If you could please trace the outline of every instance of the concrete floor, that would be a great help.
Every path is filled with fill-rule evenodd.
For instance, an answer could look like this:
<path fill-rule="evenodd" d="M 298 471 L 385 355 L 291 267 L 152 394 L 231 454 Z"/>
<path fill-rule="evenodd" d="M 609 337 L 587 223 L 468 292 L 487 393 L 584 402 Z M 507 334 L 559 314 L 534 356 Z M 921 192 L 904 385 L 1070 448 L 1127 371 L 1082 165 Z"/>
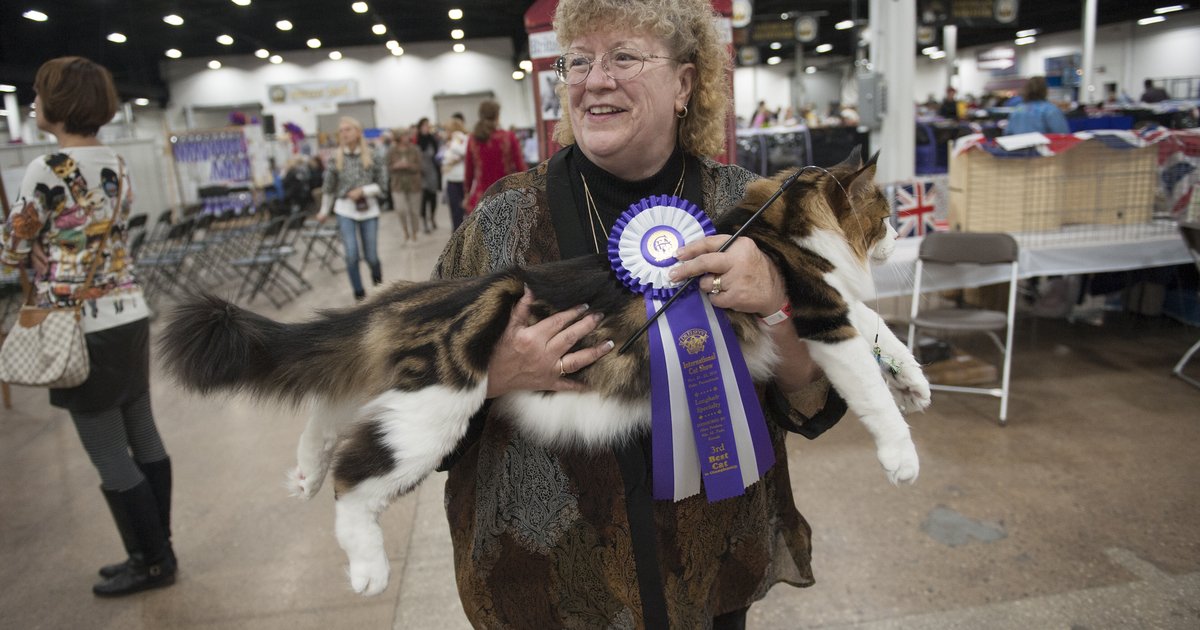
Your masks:
<path fill-rule="evenodd" d="M 1168 320 L 1110 315 L 1102 327 L 1023 317 L 1018 327 L 1009 427 L 996 426 L 994 399 L 941 393 L 928 412 L 910 418 L 923 464 L 917 485 L 896 489 L 885 482 L 866 432 L 851 417 L 814 442 L 794 435 L 789 447 L 796 501 L 814 528 L 816 586 L 804 591 L 780 585 L 750 611 L 752 629 L 1006 629 L 1199 628 L 1200 620 L 1200 392 L 1169 376 L 1171 366 L 1200 332 Z M 41 390 L 14 388 L 13 408 L 4 410 L 0 436 L 0 627 L 16 629 L 150 629 L 467 628 L 456 594 L 439 476 L 395 503 L 382 519 L 392 565 L 392 583 L 380 597 L 367 599 L 351 593 L 333 531 L 333 495 L 327 489 L 307 504 L 288 497 L 282 484 L 304 421 L 298 414 L 237 399 L 195 397 L 164 378 L 153 378 L 153 408 L 175 467 L 174 541 L 181 566 L 176 586 L 117 600 L 94 599 L 89 590 L 99 566 L 122 557 L 120 543 L 98 488 L 98 480 L 65 413 L 49 407 Z M 400 243 L 395 214 L 382 217 L 381 248 L 387 279 L 425 279 L 449 233 L 443 208 L 441 229 L 413 246 Z M 315 289 L 280 311 L 259 299 L 255 310 L 281 318 L 298 320 L 316 308 L 350 303 L 345 275 L 309 270 Z"/>

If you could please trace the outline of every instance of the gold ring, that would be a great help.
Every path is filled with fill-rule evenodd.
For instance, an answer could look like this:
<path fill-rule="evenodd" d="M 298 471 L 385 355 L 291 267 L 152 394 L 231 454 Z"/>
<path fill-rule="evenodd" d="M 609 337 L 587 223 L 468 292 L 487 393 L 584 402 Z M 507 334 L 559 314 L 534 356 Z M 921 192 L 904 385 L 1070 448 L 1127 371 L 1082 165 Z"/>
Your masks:
<path fill-rule="evenodd" d="M 712 288 L 709 294 L 718 294 L 722 292 L 722 275 L 717 275 L 714 279 L 712 284 Z"/>
<path fill-rule="evenodd" d="M 564 377 L 567 373 L 564 368 L 563 364 L 563 360 L 560 356 L 560 358 L 558 361 L 558 365 L 560 372 L 560 377 Z"/>

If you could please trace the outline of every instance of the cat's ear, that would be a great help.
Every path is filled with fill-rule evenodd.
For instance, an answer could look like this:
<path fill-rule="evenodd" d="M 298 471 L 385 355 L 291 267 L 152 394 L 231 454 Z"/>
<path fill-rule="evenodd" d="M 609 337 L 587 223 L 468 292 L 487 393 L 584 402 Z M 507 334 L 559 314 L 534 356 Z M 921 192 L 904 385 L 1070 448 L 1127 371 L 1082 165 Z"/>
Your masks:
<path fill-rule="evenodd" d="M 873 156 L 871 161 L 854 175 L 853 180 L 848 184 L 848 189 L 851 199 L 862 199 L 871 189 L 874 185 L 874 180 L 876 172 L 876 164 Z"/>
<path fill-rule="evenodd" d="M 851 151 L 849 155 L 840 163 L 834 166 L 831 170 L 838 171 L 852 172 L 857 171 L 862 167 L 861 149 L 861 145 L 856 145 Z"/>

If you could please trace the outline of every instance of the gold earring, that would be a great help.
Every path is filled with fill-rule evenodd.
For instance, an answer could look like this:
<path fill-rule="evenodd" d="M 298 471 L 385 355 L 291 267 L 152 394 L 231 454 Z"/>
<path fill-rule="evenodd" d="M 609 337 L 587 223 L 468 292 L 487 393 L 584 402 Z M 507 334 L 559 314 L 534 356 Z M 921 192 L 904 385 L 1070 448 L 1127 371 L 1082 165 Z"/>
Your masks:
<path fill-rule="evenodd" d="M 687 117 L 689 112 L 686 103 L 683 107 L 682 112 L 676 112 L 676 118 L 683 119 Z"/>

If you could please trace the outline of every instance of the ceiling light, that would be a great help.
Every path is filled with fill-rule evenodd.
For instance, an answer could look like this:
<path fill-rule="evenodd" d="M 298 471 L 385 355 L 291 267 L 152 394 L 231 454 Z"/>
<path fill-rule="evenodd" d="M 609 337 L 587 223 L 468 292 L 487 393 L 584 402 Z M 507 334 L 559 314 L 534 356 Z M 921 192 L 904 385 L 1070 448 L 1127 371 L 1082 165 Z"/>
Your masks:
<path fill-rule="evenodd" d="M 391 48 L 391 53 L 395 56 L 401 56 L 404 52 L 403 48 L 398 45 Z"/>
<path fill-rule="evenodd" d="M 848 30 L 854 26 L 854 20 L 842 20 L 844 21 L 837 22 L 834 27 L 837 30 Z"/>
<path fill-rule="evenodd" d="M 181 58 L 182 54 L 180 50 L 172 48 L 165 51 L 165 55 L 170 58 L 175 59 Z"/>
<path fill-rule="evenodd" d="M 1040 33 L 1040 29 L 1033 28 L 1035 29 L 1027 29 L 1016 32 L 1015 37 L 1019 38 L 1026 37 L 1031 37 L 1036 35 Z"/>
<path fill-rule="evenodd" d="M 135 105 L 142 106 L 146 106 L 150 103 L 149 99 L 145 98 L 137 98 L 133 101 Z"/>
<path fill-rule="evenodd" d="M 277 21 L 275 25 L 278 30 L 285 31 L 289 31 L 293 29 L 293 24 L 289 20 L 283 19 L 278 21 Z"/>
<path fill-rule="evenodd" d="M 460 43 L 456 43 L 453 47 L 453 52 L 460 53 L 465 52 L 466 48 L 464 44 Z"/>
<path fill-rule="evenodd" d="M 772 56 L 767 59 L 767 65 L 776 65 L 782 62 L 782 58 L 778 56 Z"/>
<path fill-rule="evenodd" d="M 234 44 L 234 39 L 230 35 L 226 34 L 222 34 L 217 37 L 216 40 L 220 44 L 228 46 Z"/>
<path fill-rule="evenodd" d="M 329 53 L 329 58 L 332 60 L 338 60 L 342 59 L 343 55 L 338 51 L 334 50 Z"/>
<path fill-rule="evenodd" d="M 514 70 L 511 76 L 515 80 L 520 80 L 524 79 L 525 75 L 524 71 L 518 70 Z"/>
<path fill-rule="evenodd" d="M 269 56 L 269 62 L 273 64 L 278 64 L 282 63 L 283 59 L 279 54 Z"/>
<path fill-rule="evenodd" d="M 458 20 L 462 19 L 463 15 L 463 10 L 455 8 L 448 11 L 448 15 L 449 19 L 454 20 Z"/>
<path fill-rule="evenodd" d="M 785 12 L 780 14 L 780 19 L 785 21 L 789 19 L 789 13 Z"/>
<path fill-rule="evenodd" d="M 251 0 L 232 0 L 232 1 L 235 5 L 242 6 L 242 7 L 247 6 L 251 4 Z"/>
<path fill-rule="evenodd" d="M 127 37 L 123 34 L 118 32 L 113 32 L 108 35 L 107 38 L 108 41 L 116 43 L 124 43 L 127 41 Z"/>
<path fill-rule="evenodd" d="M 1137 20 L 1137 25 L 1147 25 L 1162 22 L 1167 19 L 1161 15 L 1157 15 Z"/>
<path fill-rule="evenodd" d="M 773 50 L 779 50 L 782 48 L 782 44 L 779 42 L 772 42 L 770 45 L 770 49 Z"/>
<path fill-rule="evenodd" d="M 220 61 L 214 59 L 209 61 L 207 67 L 214 70 L 219 69 L 223 66 Z"/>
<path fill-rule="evenodd" d="M 0 84 L 0 92 L 7 92 L 11 93 L 16 91 L 16 86 L 8 84 Z"/>
<path fill-rule="evenodd" d="M 176 14 L 170 14 L 163 17 L 162 20 L 166 23 L 173 26 L 180 26 L 184 24 L 184 19 Z"/>
<path fill-rule="evenodd" d="M 944 51 L 937 51 L 928 55 L 932 59 L 941 59 L 945 57 L 947 53 Z"/>
<path fill-rule="evenodd" d="M 531 73 L 533 69 L 533 65 L 531 60 L 526 59 L 519 62 L 519 67 L 527 73 Z"/>
<path fill-rule="evenodd" d="M 383 24 L 376 24 L 372 26 L 372 32 L 377 35 L 384 35 L 387 31 L 387 27 Z"/>
<path fill-rule="evenodd" d="M 400 46 L 399 42 L 394 39 L 387 41 L 386 46 L 389 49 L 394 49 Z"/>
<path fill-rule="evenodd" d="M 451 38 L 457 40 L 463 39 L 464 35 L 464 31 L 461 29 L 453 29 L 450 34 Z"/>
<path fill-rule="evenodd" d="M 1014 43 L 1019 46 L 1031 44 L 1036 42 L 1036 38 L 1031 36 L 1027 37 L 1023 37 L 1015 39 Z"/>
<path fill-rule="evenodd" d="M 256 50 L 254 54 L 257 58 L 264 59 L 269 58 L 270 54 L 268 50 L 259 48 L 261 49 Z"/>
<path fill-rule="evenodd" d="M 309 48 L 317 49 L 321 47 L 322 43 L 318 38 L 309 38 L 306 43 Z"/>
<path fill-rule="evenodd" d="M 354 2 L 351 6 L 352 10 L 356 13 L 360 14 L 365 13 L 369 10 L 367 3 L 359 1 L 361 2 Z"/>
<path fill-rule="evenodd" d="M 818 45 L 815 49 L 815 52 L 820 53 L 825 53 L 831 51 L 834 47 L 830 44 L 825 44 Z"/>
<path fill-rule="evenodd" d="M 48 20 L 48 16 L 44 13 L 36 10 L 27 10 L 22 14 L 25 18 L 30 20 L 39 22 L 43 22 Z"/>
<path fill-rule="evenodd" d="M 805 73 L 808 74 L 815 74 L 817 70 L 818 69 L 814 66 L 807 66 L 805 69 Z"/>
<path fill-rule="evenodd" d="M 1183 10 L 1185 7 L 1182 5 L 1172 5 L 1154 9 L 1154 14 L 1159 15 Z"/>

